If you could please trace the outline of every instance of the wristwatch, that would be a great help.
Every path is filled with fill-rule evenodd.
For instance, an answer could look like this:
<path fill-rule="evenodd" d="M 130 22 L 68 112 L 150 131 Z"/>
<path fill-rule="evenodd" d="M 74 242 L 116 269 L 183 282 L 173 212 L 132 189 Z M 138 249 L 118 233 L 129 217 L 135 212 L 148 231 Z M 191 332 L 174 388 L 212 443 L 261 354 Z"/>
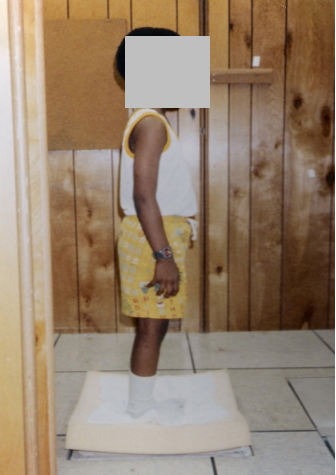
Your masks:
<path fill-rule="evenodd" d="M 153 252 L 153 257 L 156 259 L 168 259 L 173 257 L 173 252 L 171 247 L 169 246 L 163 248 L 159 251 L 155 252 Z"/>

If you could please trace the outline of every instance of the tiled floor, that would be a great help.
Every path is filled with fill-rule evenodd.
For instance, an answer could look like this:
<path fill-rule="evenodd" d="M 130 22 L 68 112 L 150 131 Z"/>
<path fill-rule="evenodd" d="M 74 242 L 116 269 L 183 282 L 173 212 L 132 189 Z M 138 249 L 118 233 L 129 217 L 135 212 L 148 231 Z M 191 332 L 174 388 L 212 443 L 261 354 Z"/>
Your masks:
<path fill-rule="evenodd" d="M 82 461 L 68 460 L 64 444 L 67 422 L 78 400 L 87 370 L 127 371 L 134 336 L 126 334 L 88 334 L 55 336 L 57 437 L 58 441 L 58 475 L 103 475 L 107 474 L 126 475 L 190 475 L 330 475 L 334 474 L 334 448 L 335 444 L 334 421 L 334 345 L 335 332 L 331 330 L 312 331 L 240 332 L 201 334 L 168 334 L 163 344 L 158 370 L 168 373 L 190 372 L 224 368 L 228 369 L 238 407 L 248 421 L 251 433 L 254 456 L 243 458 L 216 457 L 215 459 L 205 458 Z"/>

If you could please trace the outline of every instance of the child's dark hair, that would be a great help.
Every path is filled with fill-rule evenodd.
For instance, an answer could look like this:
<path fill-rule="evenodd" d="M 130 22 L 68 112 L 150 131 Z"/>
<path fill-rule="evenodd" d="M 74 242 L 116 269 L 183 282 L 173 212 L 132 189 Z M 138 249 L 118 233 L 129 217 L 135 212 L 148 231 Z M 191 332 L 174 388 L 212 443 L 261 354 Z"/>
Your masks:
<path fill-rule="evenodd" d="M 142 28 L 137 28 L 133 30 L 125 36 L 179 36 L 181 36 L 172 30 L 167 29 L 163 28 L 141 27 Z M 118 48 L 116 54 L 116 66 L 119 73 L 121 77 L 125 80 L 125 37 L 124 38 Z"/>

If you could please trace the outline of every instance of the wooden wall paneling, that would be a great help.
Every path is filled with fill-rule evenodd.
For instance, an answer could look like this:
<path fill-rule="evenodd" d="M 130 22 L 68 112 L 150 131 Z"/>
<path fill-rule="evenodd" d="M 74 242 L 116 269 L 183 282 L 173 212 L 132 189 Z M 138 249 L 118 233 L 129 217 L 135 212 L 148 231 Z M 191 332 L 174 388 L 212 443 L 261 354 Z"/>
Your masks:
<path fill-rule="evenodd" d="M 53 288 L 54 326 L 55 332 L 79 332 L 79 315 L 77 289 L 78 289 L 77 272 L 77 249 L 75 219 L 75 195 L 74 182 L 73 155 L 71 151 L 49 151 L 49 175 L 52 249 L 53 279 Z"/>
<path fill-rule="evenodd" d="M 331 329 L 335 329 L 335 198 L 333 194 L 332 198 L 331 217 L 330 221 L 331 221 L 331 233 L 330 254 L 330 271 L 329 292 L 329 315 L 327 328 Z"/>
<path fill-rule="evenodd" d="M 112 150 L 112 181 L 113 203 L 113 235 L 115 262 L 115 307 L 116 331 L 122 333 L 134 332 L 135 328 L 135 321 L 130 317 L 126 316 L 121 313 L 121 303 L 118 255 L 117 254 L 117 243 L 121 222 L 123 217 L 123 213 L 119 201 L 119 182 L 120 168 L 121 150 Z M 122 18 L 127 20 L 127 32 L 131 31 L 131 8 L 130 1 L 120 0 L 109 0 L 109 18 Z M 129 116 L 133 113 L 133 109 L 129 108 L 128 115 Z"/>
<path fill-rule="evenodd" d="M 69 19 L 100 19 L 107 18 L 108 12 L 108 0 L 84 0 L 86 1 L 78 0 L 69 0 Z"/>
<path fill-rule="evenodd" d="M 172 29 L 176 31 L 176 0 L 156 0 L 153 3 L 153 0 L 132 0 L 132 22 L 131 29 L 142 27 L 156 27 Z"/>
<path fill-rule="evenodd" d="M 81 332 L 112 332 L 116 331 L 115 310 L 115 288 L 114 257 L 112 224 L 112 184 L 111 151 L 75 151 L 76 212 L 78 245 L 79 312 Z M 107 0 L 90 0 L 83 2 L 79 0 L 69 0 L 69 18 L 74 19 L 102 19 L 107 18 L 108 10 Z"/>
<path fill-rule="evenodd" d="M 333 185 L 331 201 L 330 231 L 330 262 L 329 291 L 329 308 L 328 323 L 327 328 L 331 329 L 335 329 L 335 121 L 333 121 L 333 133 L 332 142 L 333 146 L 332 159 L 332 165 L 328 176 L 331 183 Z M 335 85 L 334 88 L 334 102 L 333 106 L 334 112 L 334 118 L 335 116 Z"/>
<path fill-rule="evenodd" d="M 206 211 L 207 215 L 206 222 L 206 272 L 207 276 L 206 289 L 206 303 L 205 307 L 206 317 L 205 327 L 207 331 L 225 331 L 229 328 L 227 323 L 228 261 L 227 245 L 228 241 L 228 85 L 212 85 L 211 90 L 211 104 L 209 112 L 208 145 L 208 158 L 206 168 Z M 228 0 L 220 2 L 216 0 L 208 0 L 208 33 L 211 45 L 210 60 L 210 69 L 228 69 L 228 29 L 229 21 Z"/>
<path fill-rule="evenodd" d="M 334 49 L 333 33 L 334 29 L 334 0 L 319 2 L 312 0 L 297 0 L 288 4 L 287 59 L 285 171 L 284 249 L 282 329 L 319 328 L 327 328 L 328 281 L 330 248 L 330 214 L 333 185 L 326 180 L 332 166 L 332 144 Z"/>
<path fill-rule="evenodd" d="M 131 15 L 131 0 L 108 0 L 109 14 L 109 18 L 117 18 L 126 19 L 127 23 L 127 31 L 128 33 L 131 29 L 130 19 Z"/>
<path fill-rule="evenodd" d="M 199 211 L 195 218 L 198 223 L 198 237 L 196 241 L 192 241 L 187 251 L 186 258 L 187 284 L 188 291 L 187 308 L 187 315 L 181 322 L 183 331 L 190 332 L 199 332 L 202 328 L 203 300 L 203 282 L 204 278 L 203 267 L 202 231 L 203 223 L 203 217 L 201 213 L 202 206 L 201 199 L 201 194 L 202 186 L 201 182 L 200 143 L 200 119 L 199 117 L 200 109 L 180 109 L 180 137 L 183 153 L 185 157 L 192 175 L 193 185 L 198 203 Z"/>
<path fill-rule="evenodd" d="M 280 330 L 280 324 L 282 221 L 283 149 L 284 93 L 284 72 L 285 60 L 284 55 L 286 11 L 285 6 L 278 2 L 270 2 L 266 0 L 254 0 L 253 5 L 253 56 L 260 56 L 260 68 L 272 68 L 274 81 L 269 85 L 252 85 L 252 159 L 251 190 L 250 281 L 250 319 L 249 330 Z"/>
<path fill-rule="evenodd" d="M 107 333 L 116 331 L 115 306 L 115 261 L 113 241 L 113 232 L 112 185 L 111 152 L 107 150 L 91 151 L 75 151 L 75 160 L 76 206 L 78 261 L 79 295 L 80 327 L 80 332 L 98 332 Z"/>
<path fill-rule="evenodd" d="M 73 174 L 73 160 L 71 151 L 49 151 L 48 156 L 49 189 L 50 199 L 51 235 L 53 286 L 53 306 L 54 332 L 79 332 L 78 288 L 77 275 L 77 251 L 74 202 L 75 198 L 74 186 L 71 187 L 71 172 Z M 43 20 L 63 20 L 68 18 L 68 0 L 43 0 Z"/>
<path fill-rule="evenodd" d="M 50 20 L 63 19 L 67 18 L 68 14 L 68 4 L 67 0 L 43 0 L 43 16 L 44 20 Z"/>
<path fill-rule="evenodd" d="M 250 223 L 250 149 L 251 143 L 250 136 L 251 88 L 250 84 L 230 84 L 229 92 L 229 204 L 229 331 L 236 331 L 248 330 L 249 314 L 249 253 L 250 235 L 249 231 Z M 251 0 L 232 0 L 230 4 L 230 68 L 251 68 L 251 49 L 252 45 L 251 30 Z"/>
<path fill-rule="evenodd" d="M 195 217 L 199 224 L 197 241 L 193 241 L 192 246 L 188 249 L 186 259 L 186 267 L 188 279 L 188 293 L 187 314 L 186 318 L 181 321 L 181 330 L 188 332 L 199 332 L 202 328 L 203 296 L 203 256 L 201 239 L 202 235 L 201 230 L 203 226 L 203 217 L 200 212 L 202 206 L 201 201 L 201 192 L 202 188 L 201 179 L 201 168 L 200 158 L 201 154 L 200 145 L 200 109 L 187 109 L 183 108 L 179 110 L 179 136 L 181 141 L 182 149 L 192 175 L 193 184 L 199 207 L 199 212 Z M 184 0 L 178 2 L 178 31 L 180 35 L 187 36 L 200 36 L 199 25 L 199 2 L 196 0 Z"/>
<path fill-rule="evenodd" d="M 200 27 L 200 14 L 201 16 L 200 8 L 200 4 L 199 0 L 179 0 L 177 7 L 177 32 L 182 36 L 201 36 Z"/>
<path fill-rule="evenodd" d="M 121 309 L 121 295 L 120 282 L 119 265 L 117 249 L 118 237 L 123 216 L 123 212 L 120 206 L 119 197 L 120 158 L 121 151 L 117 150 L 112 150 L 112 167 L 113 211 L 113 239 L 114 245 L 115 267 L 115 299 L 116 331 L 119 333 L 134 333 L 135 329 L 135 319 L 131 317 L 122 314 Z"/>

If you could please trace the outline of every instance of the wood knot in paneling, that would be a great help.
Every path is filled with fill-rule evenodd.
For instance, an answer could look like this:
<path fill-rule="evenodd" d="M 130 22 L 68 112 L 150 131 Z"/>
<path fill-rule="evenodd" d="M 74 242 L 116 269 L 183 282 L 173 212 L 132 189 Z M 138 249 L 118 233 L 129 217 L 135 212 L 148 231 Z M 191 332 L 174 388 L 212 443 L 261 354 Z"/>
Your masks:
<path fill-rule="evenodd" d="M 333 186 L 335 181 L 335 177 L 334 170 L 330 170 L 327 174 L 326 177 L 326 181 L 328 186 L 331 187 Z"/>
<path fill-rule="evenodd" d="M 230 192 L 231 197 L 237 199 L 243 198 L 247 195 L 246 194 L 245 190 L 238 187 L 233 187 L 231 193 Z"/>
<path fill-rule="evenodd" d="M 91 249 L 94 245 L 94 242 L 92 236 L 90 234 L 86 234 L 86 238 L 89 246 Z"/>
<path fill-rule="evenodd" d="M 281 140 L 277 140 L 274 145 L 274 149 L 276 150 L 282 145 L 282 141 Z"/>
<path fill-rule="evenodd" d="M 290 55 L 292 49 L 293 41 L 293 35 L 291 31 L 288 31 L 286 37 L 286 45 L 287 55 Z"/>
<path fill-rule="evenodd" d="M 245 33 L 244 38 L 245 43 L 248 49 L 251 48 L 252 41 L 251 39 L 251 35 L 247 33 Z"/>
<path fill-rule="evenodd" d="M 257 161 L 256 165 L 252 166 L 252 175 L 257 178 L 260 178 L 258 179 L 265 177 L 264 172 L 267 166 L 267 160 L 263 158 L 261 158 Z"/>
<path fill-rule="evenodd" d="M 223 267 L 221 266 L 217 266 L 216 268 L 216 272 L 218 275 L 222 274 L 223 270 Z"/>
<path fill-rule="evenodd" d="M 293 105 L 295 109 L 299 110 L 302 106 L 304 101 L 303 100 L 302 96 L 300 94 L 296 94 L 293 100 Z"/>
<path fill-rule="evenodd" d="M 45 322 L 36 320 L 35 323 L 35 341 L 36 351 L 42 350 L 41 349 L 45 343 L 45 333 L 46 331 L 45 326 Z"/>
<path fill-rule="evenodd" d="M 320 115 L 320 119 L 322 131 L 322 135 L 325 137 L 329 136 L 331 132 L 331 110 L 329 106 L 326 105 L 321 108 Z"/>

